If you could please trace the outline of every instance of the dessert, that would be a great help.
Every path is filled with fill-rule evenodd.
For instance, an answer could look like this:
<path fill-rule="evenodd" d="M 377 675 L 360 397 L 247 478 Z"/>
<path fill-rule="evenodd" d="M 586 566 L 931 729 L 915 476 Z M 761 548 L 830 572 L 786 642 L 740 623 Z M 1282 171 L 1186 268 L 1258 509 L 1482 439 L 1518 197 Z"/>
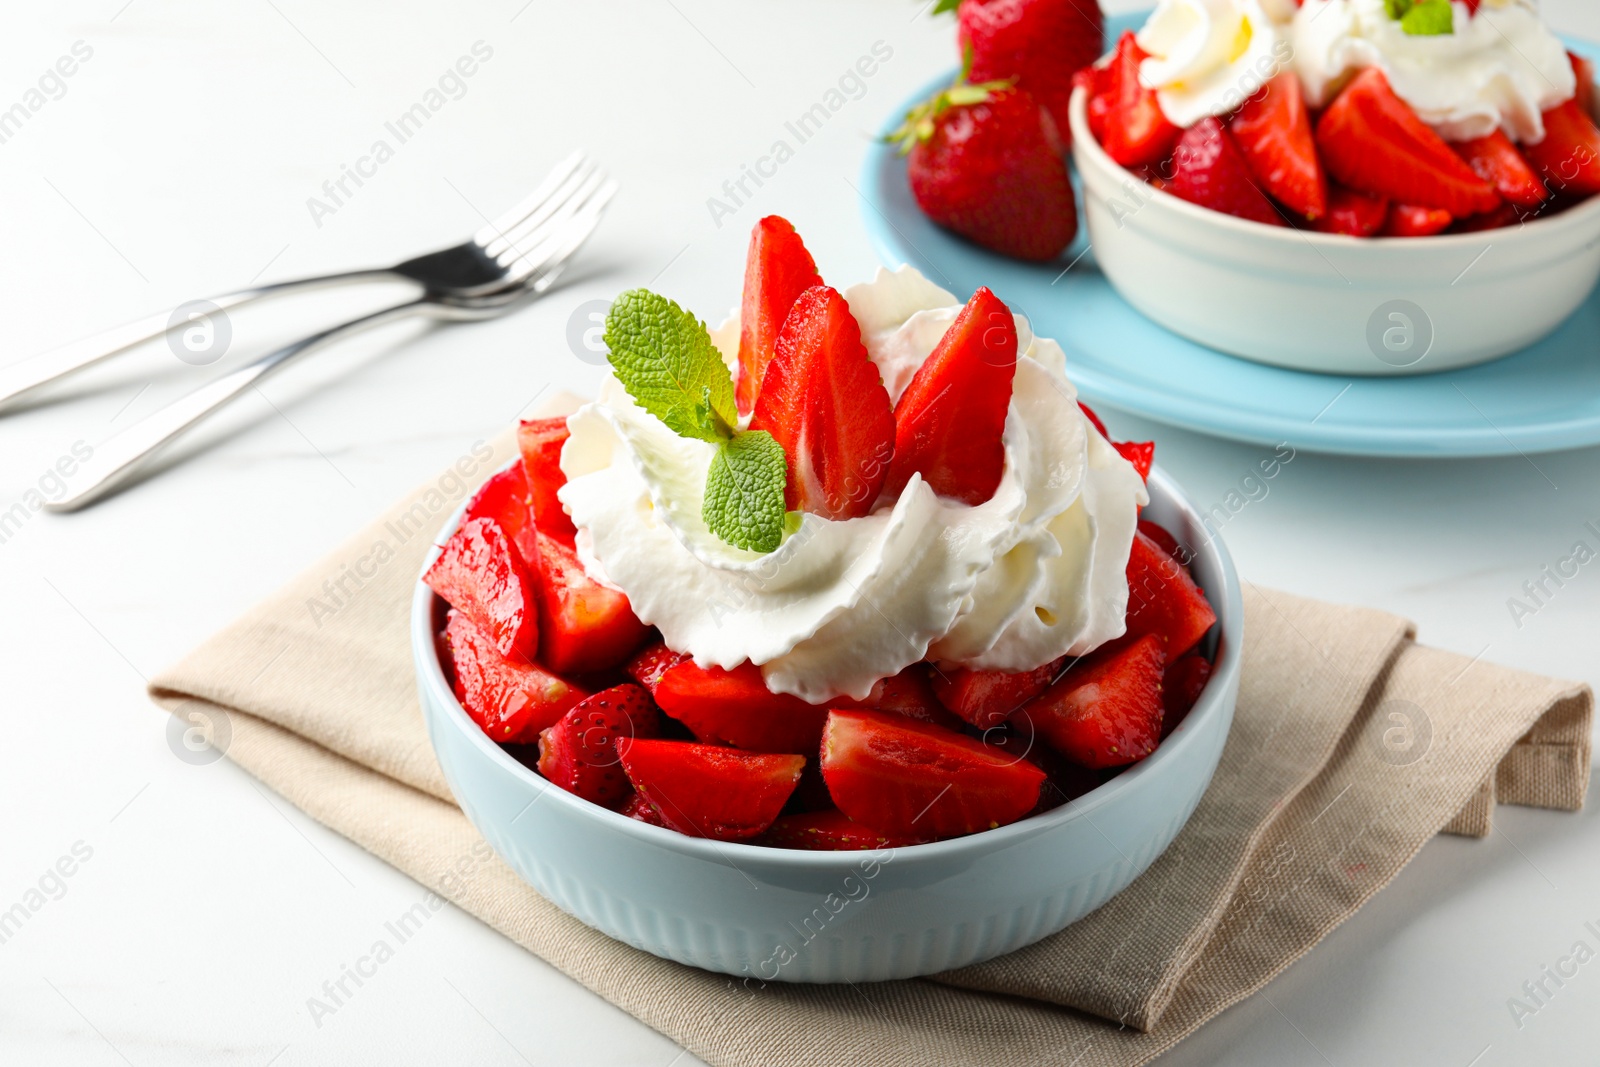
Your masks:
<path fill-rule="evenodd" d="M 1162 0 L 1139 33 L 1125 33 L 1107 60 L 1077 76 L 1087 92 L 1089 128 L 1107 154 L 1157 187 L 1203 207 L 1259 223 L 1356 236 L 1414 237 L 1496 228 L 1559 212 L 1600 191 L 1600 132 L 1592 119 L 1593 71 L 1540 22 L 1533 0 Z"/>
<path fill-rule="evenodd" d="M 793 226 L 773 216 L 754 228 L 739 315 L 713 331 L 663 296 L 636 289 L 616 298 L 605 328 L 612 370 L 595 399 L 569 417 L 521 424 L 521 458 L 481 488 L 423 580 L 445 600 L 440 649 L 461 706 L 486 734 L 555 785 L 591 802 L 685 834 L 778 847 L 840 850 L 917 843 L 991 829 L 1064 802 L 1150 754 L 1197 700 L 1209 673 L 1201 641 L 1216 619 L 1169 533 L 1139 519 L 1154 445 L 1111 442 L 1066 378 L 1064 354 L 985 288 L 964 305 L 908 268 L 841 291 L 826 286 Z"/>

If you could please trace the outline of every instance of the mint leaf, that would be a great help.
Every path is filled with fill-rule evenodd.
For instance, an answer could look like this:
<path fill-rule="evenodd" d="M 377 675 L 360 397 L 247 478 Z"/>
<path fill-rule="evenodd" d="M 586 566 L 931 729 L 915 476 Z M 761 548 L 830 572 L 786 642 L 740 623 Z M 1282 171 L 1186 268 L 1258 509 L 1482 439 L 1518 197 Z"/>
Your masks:
<path fill-rule="evenodd" d="M 702 517 L 710 531 L 722 540 L 738 548 L 760 552 L 771 552 L 782 542 L 786 522 L 785 507 L 786 459 L 783 447 L 766 431 L 743 432 L 722 443 L 708 470 L 702 507 Z"/>
<path fill-rule="evenodd" d="M 678 435 L 711 442 L 725 441 L 732 437 L 738 420 L 731 375 L 711 340 L 705 324 L 667 298 L 643 289 L 634 289 L 617 296 L 608 313 L 604 336 L 612 369 L 634 401 Z"/>
<path fill-rule="evenodd" d="M 1408 35 L 1419 36 L 1448 35 L 1453 33 L 1453 8 L 1450 0 L 1415 0 L 1400 18 L 1401 29 Z"/>
<path fill-rule="evenodd" d="M 931 14 L 937 15 L 954 12 L 958 9 L 960 0 L 937 0 L 931 10 Z"/>
<path fill-rule="evenodd" d="M 1414 0 L 1385 0 L 1386 13 L 1390 19 L 1398 21 L 1406 15 L 1412 7 Z"/>

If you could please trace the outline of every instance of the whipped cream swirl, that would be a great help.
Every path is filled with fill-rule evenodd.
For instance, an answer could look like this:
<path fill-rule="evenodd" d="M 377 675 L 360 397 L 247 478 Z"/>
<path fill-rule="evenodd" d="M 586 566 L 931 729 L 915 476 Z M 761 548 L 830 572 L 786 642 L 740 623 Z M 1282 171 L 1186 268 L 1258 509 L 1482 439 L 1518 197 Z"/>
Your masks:
<path fill-rule="evenodd" d="M 1453 34 L 1409 35 L 1387 13 L 1384 0 L 1306 0 L 1292 22 L 1291 38 L 1297 67 L 1311 107 L 1325 106 L 1353 71 L 1370 66 L 1382 67 L 1396 93 L 1447 140 L 1463 140 L 1486 136 L 1500 127 L 1515 141 L 1538 144 L 1545 132 L 1541 114 L 1575 95 L 1577 82 L 1563 44 L 1541 21 L 1533 0 L 1484 0 L 1474 16 L 1460 0 L 1453 4 Z"/>
<path fill-rule="evenodd" d="M 1176 125 L 1187 128 L 1211 116 L 1223 115 L 1236 109 L 1288 65 L 1292 50 L 1284 31 L 1294 9 L 1291 0 L 1162 0 L 1137 35 L 1138 45 L 1150 56 L 1140 65 L 1140 82 L 1156 92 L 1162 112 Z"/>
<path fill-rule="evenodd" d="M 938 496 L 916 475 L 896 501 L 862 517 L 835 522 L 808 513 L 777 550 L 765 555 L 734 548 L 710 533 L 699 515 L 702 491 L 715 446 L 676 435 L 634 403 L 614 376 L 605 381 L 597 399 L 572 415 L 561 463 L 569 480 L 558 495 L 578 528 L 578 554 L 592 577 L 625 592 L 641 620 L 659 627 L 667 644 L 705 666 L 734 667 L 747 660 L 760 666 L 769 688 L 819 703 L 841 696 L 864 698 L 876 682 L 924 658 L 977 669 L 1029 670 L 1065 654 L 1082 654 L 1124 633 L 1127 593 L 1124 574 L 1140 506 L 1148 499 L 1139 475 L 1081 415 L 1059 345 L 1034 334 L 1018 315 L 1019 360 L 1004 432 L 1005 468 L 994 497 L 976 507 Z M 896 401 L 961 309 L 959 301 L 908 267 L 845 291 L 892 401 Z M 739 329 L 735 317 L 712 334 L 725 360 L 735 368 Z"/>

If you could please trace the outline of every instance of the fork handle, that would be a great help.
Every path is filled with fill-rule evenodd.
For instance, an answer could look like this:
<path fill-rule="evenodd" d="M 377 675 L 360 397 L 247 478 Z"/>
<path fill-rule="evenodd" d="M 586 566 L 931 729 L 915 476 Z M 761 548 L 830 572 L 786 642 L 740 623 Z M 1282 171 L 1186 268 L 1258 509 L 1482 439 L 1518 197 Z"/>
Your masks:
<path fill-rule="evenodd" d="M 59 499 L 45 502 L 45 509 L 57 512 L 72 511 L 110 494 L 132 478 L 156 452 L 299 356 L 352 333 L 410 316 L 432 303 L 426 295 L 345 322 L 278 349 L 203 386 L 112 437 L 94 449 L 92 457 L 81 465 L 78 488 Z"/>
<path fill-rule="evenodd" d="M 163 312 L 112 328 L 19 363 L 0 369 L 0 406 L 48 383 L 99 363 L 143 343 L 162 336 L 185 323 L 173 321 L 172 312 Z M 239 290 L 210 298 L 210 302 L 223 312 L 262 298 L 291 291 L 338 285 L 358 281 L 369 281 L 391 276 L 386 270 L 359 270 L 297 279 Z"/>

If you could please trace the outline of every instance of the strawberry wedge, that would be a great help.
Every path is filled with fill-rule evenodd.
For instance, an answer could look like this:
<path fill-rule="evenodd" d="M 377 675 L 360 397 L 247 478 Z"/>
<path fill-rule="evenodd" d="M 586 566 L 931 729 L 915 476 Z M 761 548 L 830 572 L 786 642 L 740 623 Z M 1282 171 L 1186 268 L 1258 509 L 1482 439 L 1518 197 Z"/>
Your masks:
<path fill-rule="evenodd" d="M 1103 90 L 1090 105 L 1091 114 L 1100 113 L 1093 123 L 1104 132 L 1099 134 L 1104 149 L 1111 158 L 1125 167 L 1136 167 L 1159 162 L 1169 155 L 1183 131 L 1169 120 L 1161 109 L 1155 91 L 1142 85 L 1138 70 L 1148 55 L 1138 46 L 1134 32 L 1126 31 L 1119 40 L 1114 55 L 1097 80 Z"/>
<path fill-rule="evenodd" d="M 1231 121 L 1229 130 L 1261 186 L 1286 207 L 1313 222 L 1326 213 L 1328 191 L 1326 179 L 1316 152 L 1313 127 L 1298 75 L 1286 70 L 1267 83 L 1262 90 L 1245 102 Z"/>
<path fill-rule="evenodd" d="M 988 288 L 979 288 L 945 333 L 902 394 L 894 410 L 896 433 L 893 457 L 883 491 L 889 497 L 899 496 L 913 473 L 919 473 L 936 494 L 977 506 L 993 497 L 1004 468 L 1003 431 L 1014 385 L 1018 339 L 1012 313 Z"/>
<path fill-rule="evenodd" d="M 918 843 L 917 839 L 896 837 L 879 832 L 854 821 L 838 809 L 829 809 L 780 817 L 756 843 L 767 847 L 819 851 L 852 851 L 884 849 Z"/>
<path fill-rule="evenodd" d="M 449 539 L 422 580 L 453 607 L 473 622 L 487 636 L 500 655 L 532 660 L 538 647 L 539 623 L 533 582 L 526 563 L 500 524 L 492 518 L 483 517 L 466 520 Z"/>
<path fill-rule="evenodd" d="M 1529 161 L 1555 191 L 1581 195 L 1600 194 L 1600 129 L 1574 98 L 1543 114 L 1546 136 L 1540 143 L 1524 147 Z"/>
<path fill-rule="evenodd" d="M 1151 634 L 1128 643 L 1120 641 L 1074 663 L 1062 678 L 1018 712 L 1012 721 L 1024 737 L 1037 736 L 1073 762 L 1094 769 L 1122 766 L 1141 760 L 1153 752 L 1160 740 L 1164 711 L 1162 685 L 1165 662 L 1161 638 Z"/>
<path fill-rule="evenodd" d="M 985 671 L 957 668 L 943 670 L 933 683 L 935 692 L 944 705 L 966 722 L 982 730 L 988 730 L 1001 724 L 1014 712 L 1045 689 L 1054 679 L 1065 662 L 1063 658 L 1030 671 L 1017 672 Z"/>
<path fill-rule="evenodd" d="M 878 369 L 868 357 L 859 326 L 841 293 L 820 285 L 803 293 L 794 303 L 778 336 L 749 429 L 769 431 L 782 446 L 788 459 L 785 507 L 839 521 L 868 514 L 881 491 L 895 443 L 895 417 Z"/>
<path fill-rule="evenodd" d="M 624 594 L 596 583 L 583 569 L 572 547 L 540 531 L 538 535 L 540 580 L 538 594 L 541 662 L 557 672 L 577 674 L 605 670 L 621 665 L 650 632 L 635 616 Z"/>
<path fill-rule="evenodd" d="M 572 707 L 587 696 L 585 691 L 533 663 L 504 657 L 489 638 L 460 611 L 451 610 L 444 633 L 444 643 L 453 668 L 455 693 L 463 706 L 489 739 L 506 744 L 533 744 L 540 732 L 556 722 Z"/>
<path fill-rule="evenodd" d="M 700 741 L 760 752 L 816 754 L 827 713 L 826 706 L 816 706 L 791 695 L 770 692 L 757 666 L 746 663 L 730 671 L 715 667 L 703 668 L 686 659 L 662 673 L 653 690 L 656 701 L 667 715 L 684 724 Z"/>
<path fill-rule="evenodd" d="M 1129 594 L 1126 635 L 1131 638 L 1152 634 L 1164 639 L 1167 657 L 1175 659 L 1193 648 L 1217 620 L 1215 612 L 1184 566 L 1143 533 L 1136 533 L 1127 567 Z"/>
<path fill-rule="evenodd" d="M 1458 217 L 1489 211 L 1502 201 L 1492 185 L 1479 176 L 1447 143 L 1394 93 L 1381 68 L 1369 67 L 1357 76 L 1322 114 L 1316 126 L 1316 143 L 1328 172 L 1341 183 L 1369 195 L 1444 211 Z"/>
<path fill-rule="evenodd" d="M 823 737 L 821 767 L 828 789 L 841 811 L 855 821 L 890 836 L 926 840 L 958 836 L 1013 823 L 1036 806 L 1046 774 L 1034 764 L 950 730 L 878 712 L 832 710 Z"/>
<path fill-rule="evenodd" d="M 1266 225 L 1282 226 L 1286 223 L 1258 184 L 1258 180 L 1231 133 L 1216 118 L 1207 118 L 1184 132 L 1173 155 L 1173 175 L 1165 187 L 1169 193 L 1202 207 Z"/>
<path fill-rule="evenodd" d="M 537 559 L 537 543 L 533 513 L 530 507 L 527 481 L 521 464 L 514 464 L 491 477 L 479 490 L 469 503 L 465 513 L 465 521 L 487 517 L 497 522 L 516 547 L 520 558 L 525 562 Z"/>
<path fill-rule="evenodd" d="M 658 642 L 641 650 L 626 663 L 623 672 L 654 696 L 660 680 L 668 670 L 685 659 L 686 655 L 672 651 L 662 642 Z"/>
<path fill-rule="evenodd" d="M 639 739 L 621 749 L 621 764 L 637 792 L 655 809 L 666 826 L 686 835 L 728 841 L 746 840 L 762 833 L 774 822 L 798 782 L 806 760 L 802 756 L 747 753 L 714 746 L 675 741 Z"/>
<path fill-rule="evenodd" d="M 1493 185 L 1501 196 L 1513 204 L 1525 207 L 1537 206 L 1549 197 L 1549 191 L 1510 138 L 1500 129 L 1487 136 L 1453 144 L 1453 148 L 1481 178 Z"/>
<path fill-rule="evenodd" d="M 587 697 L 539 735 L 538 771 L 549 781 L 582 798 L 608 808 L 620 808 L 633 790 L 620 764 L 621 755 L 636 738 L 651 738 L 659 732 L 659 714 L 641 687 L 624 684 Z"/>
<path fill-rule="evenodd" d="M 816 265 L 791 223 L 777 215 L 761 218 L 752 231 L 748 252 L 740 318 L 739 375 L 736 384 L 737 409 L 742 416 L 754 410 L 781 329 L 795 301 L 808 289 L 823 284 Z"/>
<path fill-rule="evenodd" d="M 557 492 L 566 480 L 560 466 L 560 453 L 569 435 L 565 417 L 520 422 L 517 435 L 527 487 L 528 503 L 540 531 L 570 544 L 575 536 L 575 527 L 557 498 Z"/>
<path fill-rule="evenodd" d="M 1313 224 L 1318 232 L 1366 238 L 1374 236 L 1387 220 L 1389 202 L 1387 198 L 1369 196 L 1335 184 L 1330 190 L 1328 212 Z"/>

